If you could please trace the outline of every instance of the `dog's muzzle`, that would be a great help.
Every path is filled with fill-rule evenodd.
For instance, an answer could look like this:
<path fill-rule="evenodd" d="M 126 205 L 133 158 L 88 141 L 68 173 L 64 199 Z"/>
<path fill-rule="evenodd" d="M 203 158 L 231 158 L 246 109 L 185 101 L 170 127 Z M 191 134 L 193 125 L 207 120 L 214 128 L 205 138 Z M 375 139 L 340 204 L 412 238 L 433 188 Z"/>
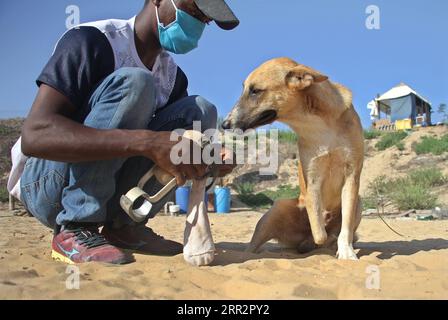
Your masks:
<path fill-rule="evenodd" d="M 276 120 L 278 116 L 277 111 L 273 110 L 267 110 L 262 112 L 256 116 L 254 121 L 250 122 L 249 123 L 250 119 L 239 119 L 235 121 L 233 120 L 225 120 L 222 124 L 222 128 L 225 130 L 230 129 L 234 129 L 238 128 L 243 130 L 252 129 L 265 125 L 270 124 Z"/>
<path fill-rule="evenodd" d="M 250 123 L 250 124 L 246 129 L 254 128 L 269 124 L 270 124 L 276 120 L 278 116 L 277 111 L 273 110 L 266 110 L 261 113 L 257 116 L 256 120 Z"/>

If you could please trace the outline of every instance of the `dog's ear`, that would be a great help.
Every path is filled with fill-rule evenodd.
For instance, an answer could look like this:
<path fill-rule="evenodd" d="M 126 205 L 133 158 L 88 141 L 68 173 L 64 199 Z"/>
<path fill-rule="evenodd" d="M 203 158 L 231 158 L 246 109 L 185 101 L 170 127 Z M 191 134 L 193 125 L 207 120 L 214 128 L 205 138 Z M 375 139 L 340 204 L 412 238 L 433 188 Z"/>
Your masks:
<path fill-rule="evenodd" d="M 322 74 L 317 71 L 302 65 L 300 65 L 293 68 L 286 76 L 285 80 L 288 87 L 293 89 L 302 90 L 309 87 L 315 83 L 319 83 L 328 80 L 328 77 Z"/>
<path fill-rule="evenodd" d="M 352 105 L 353 95 L 351 91 L 342 85 L 338 84 L 339 83 L 334 83 L 334 85 L 338 91 L 342 99 L 344 105 L 347 109 L 351 107 Z"/>

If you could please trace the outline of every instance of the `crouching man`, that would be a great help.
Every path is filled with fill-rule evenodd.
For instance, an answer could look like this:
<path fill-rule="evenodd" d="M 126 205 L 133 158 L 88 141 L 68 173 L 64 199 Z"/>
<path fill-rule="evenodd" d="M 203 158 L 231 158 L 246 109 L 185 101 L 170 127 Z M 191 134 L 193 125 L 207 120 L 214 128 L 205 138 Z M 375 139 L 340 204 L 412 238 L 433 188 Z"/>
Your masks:
<path fill-rule="evenodd" d="M 221 28 L 231 30 L 240 23 L 224 0 L 152 0 L 146 2 L 140 13 L 130 20 L 106 20 L 81 25 L 66 32 L 59 41 L 51 58 L 37 80 L 39 90 L 23 129 L 22 136 L 13 149 L 13 167 L 8 186 L 11 193 L 23 202 L 28 211 L 42 223 L 55 230 L 52 246 L 53 257 L 68 263 L 95 261 L 117 264 L 132 262 L 134 257 L 122 249 L 129 249 L 152 254 L 177 254 L 182 252 L 182 245 L 162 238 L 145 226 L 147 221 L 140 224 L 133 223 L 119 205 L 120 196 L 136 185 L 143 174 L 156 165 L 176 177 L 179 186 L 187 180 L 203 176 L 207 170 L 205 164 L 174 166 L 170 160 L 170 150 L 177 142 L 170 141 L 170 131 L 181 128 L 192 129 L 193 121 L 201 121 L 202 129 L 216 128 L 217 112 L 215 106 L 200 96 L 187 96 L 187 77 L 174 61 L 169 53 L 184 54 L 196 48 L 206 25 L 214 20 Z M 147 186 L 147 192 L 153 194 L 162 187 L 156 183 Z M 228 174 L 234 166 L 220 165 L 220 175 Z M 155 205 L 149 217 L 153 217 L 161 209 Z"/>

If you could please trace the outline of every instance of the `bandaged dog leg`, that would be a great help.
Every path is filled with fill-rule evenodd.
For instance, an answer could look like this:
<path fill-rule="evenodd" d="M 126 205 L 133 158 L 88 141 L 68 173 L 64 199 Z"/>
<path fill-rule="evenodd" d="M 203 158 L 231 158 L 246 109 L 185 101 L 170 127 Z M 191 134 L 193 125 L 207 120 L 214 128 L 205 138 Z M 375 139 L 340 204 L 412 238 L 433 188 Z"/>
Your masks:
<path fill-rule="evenodd" d="M 215 248 L 211 232 L 204 196 L 205 195 L 206 179 L 201 180 L 195 180 L 193 183 L 190 198 L 190 203 L 188 212 L 184 237 L 184 259 L 190 264 L 197 266 L 202 266 L 210 264 L 214 260 Z"/>

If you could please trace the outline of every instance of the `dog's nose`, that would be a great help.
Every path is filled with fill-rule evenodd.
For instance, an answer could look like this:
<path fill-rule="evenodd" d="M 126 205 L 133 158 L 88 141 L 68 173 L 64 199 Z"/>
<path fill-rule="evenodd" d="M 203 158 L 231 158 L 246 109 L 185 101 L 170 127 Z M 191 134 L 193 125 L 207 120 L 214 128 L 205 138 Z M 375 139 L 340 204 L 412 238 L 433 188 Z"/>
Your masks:
<path fill-rule="evenodd" d="M 225 120 L 222 124 L 222 126 L 221 124 L 222 129 L 226 130 L 227 129 L 231 129 L 231 121 L 229 120 Z"/>

